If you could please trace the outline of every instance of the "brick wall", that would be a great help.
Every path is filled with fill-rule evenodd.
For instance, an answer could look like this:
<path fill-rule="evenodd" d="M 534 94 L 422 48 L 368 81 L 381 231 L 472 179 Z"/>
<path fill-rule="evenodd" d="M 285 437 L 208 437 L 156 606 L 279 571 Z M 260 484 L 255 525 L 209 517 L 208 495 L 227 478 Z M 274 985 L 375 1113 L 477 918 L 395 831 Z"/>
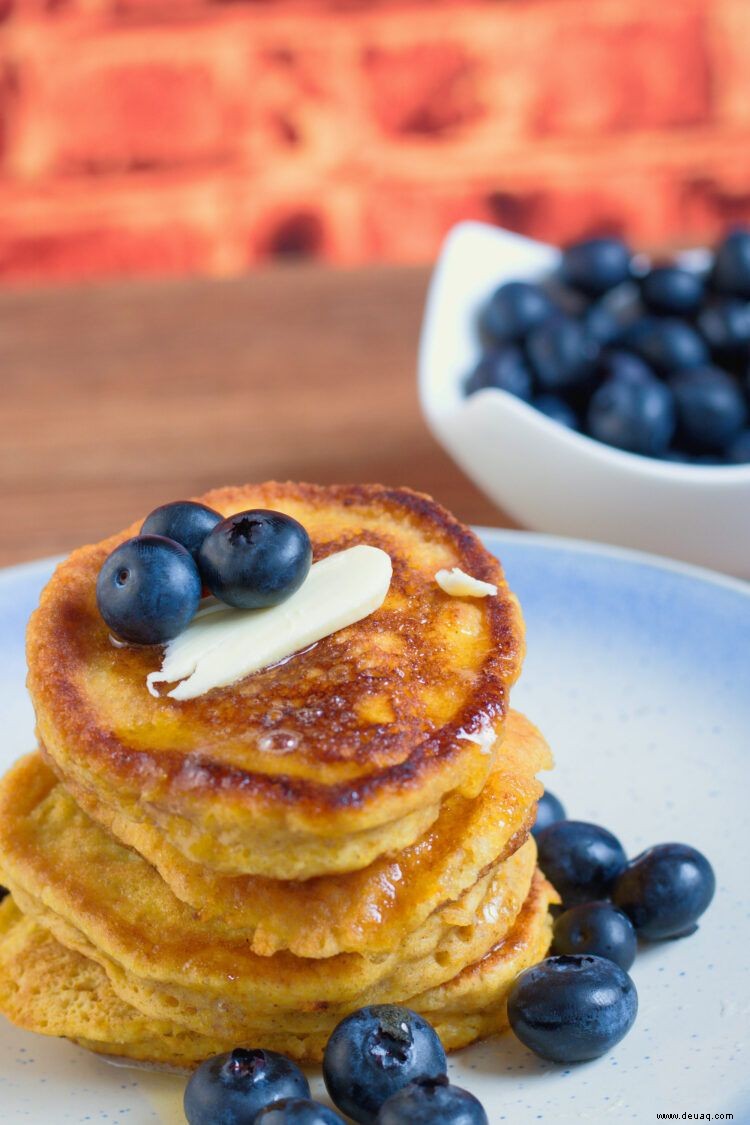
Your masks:
<path fill-rule="evenodd" d="M 750 0 L 370 0 L 0 0 L 0 281 L 21 282 L 151 274 L 235 274 L 272 256 L 305 255 L 340 262 L 430 260 L 448 226 L 462 217 L 484 218 L 545 238 L 562 241 L 595 229 L 626 232 L 637 243 L 710 240 L 728 220 L 750 219 Z"/>

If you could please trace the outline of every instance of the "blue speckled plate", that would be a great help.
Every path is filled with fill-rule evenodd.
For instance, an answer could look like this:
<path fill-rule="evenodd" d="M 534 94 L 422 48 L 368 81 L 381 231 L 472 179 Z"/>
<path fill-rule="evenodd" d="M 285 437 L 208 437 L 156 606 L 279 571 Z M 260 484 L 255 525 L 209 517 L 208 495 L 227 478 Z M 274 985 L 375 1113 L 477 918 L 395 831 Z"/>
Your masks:
<path fill-rule="evenodd" d="M 642 950 L 633 971 L 641 1002 L 635 1029 L 610 1056 L 569 1069 L 539 1062 L 508 1035 L 460 1053 L 452 1061 L 453 1076 L 483 1099 L 491 1123 L 652 1122 L 661 1114 L 734 1113 L 734 1122 L 750 1122 L 750 1065 L 745 1054 L 750 1029 L 747 962 L 750 945 L 750 894 L 747 838 L 750 783 L 750 586 L 633 554 L 535 536 L 486 530 L 484 540 L 503 559 L 511 583 L 521 599 L 528 625 L 528 660 L 513 701 L 541 726 L 555 750 L 558 766 L 550 785 L 575 817 L 600 821 L 617 833 L 631 854 L 655 841 L 684 840 L 704 850 L 715 865 L 720 890 L 696 936 Z M 123 1125 L 181 1122 L 181 1078 L 116 1068 L 67 1044 L 23 1033 L 0 1021 L 0 1118 L 5 1122 L 106 1122 Z M 0 573 L 0 701 L 4 732 L 0 762 L 3 767 L 33 745 L 32 713 L 24 691 L 23 630 L 52 564 L 41 562 Z"/>

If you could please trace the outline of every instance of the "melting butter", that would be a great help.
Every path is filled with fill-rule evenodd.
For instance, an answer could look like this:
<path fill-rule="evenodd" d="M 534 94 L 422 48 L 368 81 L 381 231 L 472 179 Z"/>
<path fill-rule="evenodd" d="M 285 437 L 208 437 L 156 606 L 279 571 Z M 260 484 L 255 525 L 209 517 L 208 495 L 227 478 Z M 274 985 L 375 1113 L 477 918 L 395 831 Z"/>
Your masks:
<path fill-rule="evenodd" d="M 457 567 L 453 567 L 451 570 L 441 569 L 435 575 L 435 579 L 438 584 L 447 594 L 458 597 L 484 597 L 497 595 L 497 587 L 493 584 L 474 578 Z"/>
<path fill-rule="evenodd" d="M 295 593 L 280 605 L 261 610 L 241 610 L 216 603 L 201 609 L 187 628 L 165 646 L 161 669 L 148 675 L 147 686 L 152 695 L 159 695 L 154 685 L 161 682 L 177 684 L 167 695 L 178 700 L 187 700 L 219 687 L 230 685 L 250 674 L 278 663 L 329 635 L 368 616 L 383 604 L 391 582 L 392 564 L 388 553 L 368 545 L 358 545 L 330 556 L 312 565 L 305 581 Z"/>

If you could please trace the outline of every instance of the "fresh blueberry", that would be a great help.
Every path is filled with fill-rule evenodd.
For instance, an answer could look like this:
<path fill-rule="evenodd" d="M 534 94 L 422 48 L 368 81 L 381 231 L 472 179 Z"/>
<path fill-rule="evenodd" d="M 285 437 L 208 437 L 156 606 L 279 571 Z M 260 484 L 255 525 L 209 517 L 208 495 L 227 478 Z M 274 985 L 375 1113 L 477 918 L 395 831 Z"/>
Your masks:
<path fill-rule="evenodd" d="M 616 1045 L 627 1033 L 635 1021 L 638 1005 L 636 989 L 629 975 L 607 958 L 590 955 L 553 956 L 526 970 L 516 980 L 508 997 L 508 1014 L 511 1028 L 524 1045 L 541 1057 L 562 1063 L 579 1062 L 598 1057 Z"/>
<path fill-rule="evenodd" d="M 717 292 L 750 300 L 750 231 L 739 229 L 729 233 L 717 249 L 711 276 L 711 284 Z"/>
<path fill-rule="evenodd" d="M 565 819 L 565 810 L 560 800 L 550 791 L 546 790 L 538 801 L 535 822 L 531 832 L 535 837 L 550 825 Z"/>
<path fill-rule="evenodd" d="M 640 285 L 642 300 L 649 310 L 657 314 L 684 316 L 692 315 L 699 310 L 705 294 L 705 283 L 702 277 L 695 272 L 674 266 L 660 266 L 651 270 L 640 280 Z"/>
<path fill-rule="evenodd" d="M 597 440 L 627 451 L 657 458 L 667 449 L 675 431 L 675 409 L 672 394 L 668 387 L 656 379 L 650 379 L 638 384 L 620 379 L 613 379 L 606 382 L 595 391 L 590 400 L 586 421 L 588 434 Z"/>
<path fill-rule="evenodd" d="M 521 341 L 530 330 L 544 321 L 554 310 L 549 297 L 538 285 L 521 281 L 513 281 L 504 284 L 495 291 L 485 307 L 481 316 L 481 325 L 487 336 L 497 343 L 512 343 Z"/>
<path fill-rule="evenodd" d="M 549 394 L 543 394 L 536 397 L 532 403 L 535 408 L 551 419 L 573 430 L 579 430 L 578 418 L 574 409 L 563 399 L 557 395 Z"/>
<path fill-rule="evenodd" d="M 599 345 L 581 322 L 562 315 L 551 317 L 527 336 L 527 353 L 543 390 L 553 392 L 582 386 L 593 377 L 599 353 Z"/>
<path fill-rule="evenodd" d="M 616 879 L 625 868 L 627 861 L 624 850 L 615 836 L 605 829 L 587 822 L 566 820 L 549 825 L 538 837 L 539 865 L 560 895 L 564 905 L 567 907 L 606 898 Z"/>
<path fill-rule="evenodd" d="M 172 639 L 185 629 L 195 614 L 201 598 L 201 580 L 196 566 L 189 552 L 181 545 L 164 537 L 149 535 L 135 537 L 120 544 L 107 558 L 100 569 L 96 589 L 97 605 L 104 621 L 117 637 L 129 643 L 145 645 L 160 644 Z"/>
<path fill-rule="evenodd" d="M 621 911 L 607 902 L 592 902 L 573 907 L 557 917 L 554 926 L 553 953 L 560 955 L 581 954 L 591 954 L 607 958 L 626 971 L 633 965 L 637 949 L 636 934 L 630 919 Z"/>
<path fill-rule="evenodd" d="M 276 1101 L 262 1109 L 252 1121 L 252 1125 L 345 1125 L 343 1118 L 333 1110 L 319 1103 L 306 1098 L 287 1098 Z M 250 1118 L 246 1119 L 250 1125 Z"/>
<path fill-rule="evenodd" d="M 186 548 L 196 561 L 203 542 L 212 529 L 222 520 L 221 515 L 203 504 L 191 501 L 178 501 L 161 506 L 152 511 L 142 525 L 141 535 L 158 535 L 174 540 Z"/>
<path fill-rule="evenodd" d="M 613 902 L 629 916 L 639 936 L 648 940 L 656 940 L 679 937 L 694 931 L 697 920 L 705 911 L 713 898 L 715 890 L 715 877 L 711 865 L 702 853 L 687 845 L 676 843 L 668 843 L 651 847 L 630 862 L 616 881 L 613 893 Z"/>
<path fill-rule="evenodd" d="M 600 371 L 604 378 L 628 383 L 634 385 L 641 385 L 652 382 L 657 378 L 653 370 L 637 355 L 626 350 L 614 349 L 603 353 L 600 364 Z"/>
<path fill-rule="evenodd" d="M 569 246 L 563 253 L 561 272 L 566 283 L 592 297 L 599 296 L 625 281 L 630 275 L 631 252 L 622 240 L 607 237 L 587 239 Z"/>
<path fill-rule="evenodd" d="M 678 444 L 693 453 L 715 453 L 727 448 L 739 435 L 747 423 L 747 410 L 741 390 L 736 380 L 723 370 L 713 367 L 704 367 L 696 369 L 676 372 L 668 382 L 674 395 L 677 418 Z"/>
<path fill-rule="evenodd" d="M 435 1031 L 427 1021 L 409 1009 L 394 1005 L 381 1005 L 362 1008 L 345 1018 L 334 1030 L 326 1046 L 323 1064 L 323 1076 L 330 1096 L 339 1109 L 357 1122 L 366 1124 L 374 1121 L 383 1103 L 400 1089 L 419 1078 L 431 1078 L 446 1073 L 447 1066 L 445 1052 Z"/>
<path fill-rule="evenodd" d="M 697 320 L 698 327 L 707 342 L 713 356 L 724 362 L 730 362 L 746 359 L 750 346 L 750 303 L 736 298 L 721 298 L 704 308 Z"/>
<path fill-rule="evenodd" d="M 503 390 L 525 401 L 531 401 L 533 382 L 531 372 L 520 348 L 511 346 L 498 350 L 493 350 L 483 356 L 468 378 L 465 389 L 468 396 L 479 390 L 492 387 Z"/>
<path fill-rule="evenodd" d="M 280 512 L 261 509 L 253 509 L 233 515 L 221 521 L 206 538 L 199 553 L 199 566 L 202 578 L 212 593 L 223 602 L 239 608 L 251 609 L 272 606 L 285 600 L 298 589 L 308 574 L 312 558 L 312 550 L 308 533 L 294 518 Z"/>
<path fill-rule="evenodd" d="M 390 1097 L 381 1108 L 376 1119 L 376 1125 L 488 1125 L 488 1118 L 480 1102 L 468 1091 L 450 1084 L 446 1075 L 417 1079 Z"/>
<path fill-rule="evenodd" d="M 272 1102 L 288 1098 L 307 1098 L 310 1094 L 309 1084 L 299 1067 L 282 1055 L 269 1051 L 238 1048 L 228 1053 L 217 1055 L 202 1063 L 189 1080 L 184 1094 L 184 1111 L 189 1125 L 246 1125 L 254 1120 L 257 1113 Z"/>
<path fill-rule="evenodd" d="M 745 429 L 730 443 L 726 450 L 726 461 L 731 464 L 743 464 L 750 463 L 750 429 Z"/>
<path fill-rule="evenodd" d="M 658 373 L 662 374 L 682 369 L 702 366 L 708 362 L 709 355 L 706 343 L 696 330 L 682 320 L 671 318 L 644 317 L 629 327 L 623 335 L 620 345 L 636 352 Z"/>
<path fill-rule="evenodd" d="M 622 331 L 622 323 L 606 302 L 599 301 L 592 304 L 584 313 L 581 319 L 584 326 L 596 342 L 603 347 L 610 345 L 617 339 Z"/>

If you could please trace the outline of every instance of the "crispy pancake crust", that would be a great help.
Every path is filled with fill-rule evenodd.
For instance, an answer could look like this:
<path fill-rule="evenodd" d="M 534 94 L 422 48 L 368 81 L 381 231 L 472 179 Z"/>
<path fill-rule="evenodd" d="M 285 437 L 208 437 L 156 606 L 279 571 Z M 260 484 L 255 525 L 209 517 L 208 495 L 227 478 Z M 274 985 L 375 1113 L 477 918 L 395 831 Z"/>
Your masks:
<path fill-rule="evenodd" d="M 373 1002 L 416 992 L 450 978 L 467 961 L 481 956 L 507 932 L 520 909 L 531 881 L 536 853 L 532 838 L 508 860 L 494 866 L 457 900 L 438 909 L 388 953 L 373 957 L 348 953 L 324 959 L 304 959 L 283 951 L 266 958 L 251 952 L 245 931 L 234 929 L 220 921 L 206 922 L 173 895 L 156 871 L 143 858 L 116 841 L 82 812 L 35 755 L 18 763 L 0 783 L 0 865 L 3 879 L 22 910 L 37 917 L 62 943 L 101 963 L 121 996 L 159 1018 L 176 1017 L 201 1033 L 239 1033 L 249 1020 L 284 1024 L 290 1013 L 316 1013 L 358 1001 Z"/>
<path fill-rule="evenodd" d="M 199 1035 L 174 1020 L 158 1021 L 125 1002 L 116 994 L 104 970 L 96 963 L 58 943 L 35 919 L 21 915 L 11 897 L 0 905 L 0 1010 L 18 1026 L 46 1035 L 65 1036 L 98 1053 L 161 1068 L 189 1070 L 208 1057 L 240 1045 L 276 1050 L 301 1061 L 320 1061 L 327 1039 L 338 1017 L 331 1017 L 329 1026 L 313 1033 L 295 1029 L 293 1024 L 281 1032 L 247 1026 L 241 1040 Z M 504 940 L 480 960 L 468 966 L 441 987 L 401 1001 L 431 1020 L 447 1049 L 453 1050 L 506 1027 L 506 996 L 517 974 L 544 957 L 552 935 L 548 904 L 557 897 L 538 871 L 527 898 L 513 927 Z"/>
<path fill-rule="evenodd" d="M 435 910 L 464 893 L 492 865 L 512 855 L 527 839 L 542 786 L 534 776 L 538 770 L 552 768 L 551 752 L 539 731 L 522 715 L 512 710 L 508 715 L 504 741 L 482 793 L 472 801 L 454 793 L 445 799 L 436 823 L 412 845 L 399 853 L 381 857 L 360 871 L 297 882 L 256 876 L 230 876 L 211 871 L 186 859 L 154 825 L 132 821 L 97 801 L 92 795 L 69 785 L 72 795 L 85 811 L 154 865 L 175 895 L 198 911 L 203 920 L 221 919 L 229 926 L 243 929 L 254 952 L 268 956 L 284 948 L 301 957 L 324 958 L 342 952 L 387 953 L 396 947 Z"/>
<path fill-rule="evenodd" d="M 273 483 L 212 491 L 199 499 L 226 515 L 251 507 L 277 508 L 298 518 L 310 532 L 316 560 L 362 541 L 385 549 L 393 559 L 394 579 L 384 605 L 368 618 L 327 638 L 283 664 L 188 702 L 149 696 L 145 677 L 161 664 L 161 648 L 115 648 L 96 607 L 95 586 L 100 565 L 115 546 L 139 530 L 140 522 L 112 538 L 74 552 L 54 573 L 29 624 L 27 643 L 30 689 L 42 742 L 62 776 L 134 820 L 154 821 L 189 859 L 228 872 L 299 878 L 363 867 L 383 852 L 411 844 L 437 816 L 442 798 L 453 790 L 470 797 L 480 792 L 491 765 L 491 753 L 465 735 L 502 729 L 510 687 L 519 674 L 524 649 L 522 615 L 497 562 L 472 533 L 426 495 L 378 486 L 320 486 Z M 479 600 L 450 597 L 433 581 L 436 570 L 455 566 L 498 587 L 498 596 Z M 289 733 L 298 743 L 288 752 Z"/>

